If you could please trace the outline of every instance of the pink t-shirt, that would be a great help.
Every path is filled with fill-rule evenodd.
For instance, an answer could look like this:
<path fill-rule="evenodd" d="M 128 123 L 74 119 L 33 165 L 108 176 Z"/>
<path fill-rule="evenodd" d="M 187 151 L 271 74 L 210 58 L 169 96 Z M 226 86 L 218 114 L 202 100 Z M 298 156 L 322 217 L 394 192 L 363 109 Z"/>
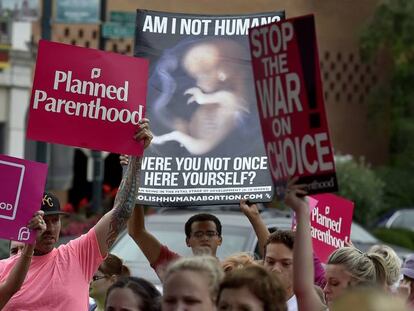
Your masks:
<path fill-rule="evenodd" d="M 51 311 L 77 311 L 88 310 L 89 290 L 89 283 L 94 273 L 104 259 L 100 252 L 95 230 L 91 229 L 88 233 L 70 242 L 55 249 L 48 254 L 41 256 L 33 256 L 30 268 L 26 279 L 21 288 L 4 307 L 3 311 L 30 311 L 34 310 Z M 19 256 L 14 256 L 10 258 L 0 261 L 0 283 L 6 278 Z"/>
<path fill-rule="evenodd" d="M 178 259 L 182 256 L 170 250 L 166 245 L 162 245 L 161 247 L 160 254 L 158 258 L 151 266 L 154 270 L 161 281 L 162 283 L 164 279 L 164 275 L 169 264 Z"/>

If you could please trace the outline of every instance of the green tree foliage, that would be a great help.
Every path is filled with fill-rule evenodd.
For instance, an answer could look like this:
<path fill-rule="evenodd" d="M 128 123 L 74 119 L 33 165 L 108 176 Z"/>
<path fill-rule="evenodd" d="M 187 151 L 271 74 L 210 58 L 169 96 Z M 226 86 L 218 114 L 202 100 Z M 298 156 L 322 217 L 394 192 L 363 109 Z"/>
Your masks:
<path fill-rule="evenodd" d="M 378 176 L 385 182 L 384 195 L 384 202 L 385 206 L 392 210 L 398 209 L 404 207 L 414 207 L 414 179 L 412 170 L 407 170 L 403 168 L 393 167 L 383 167 L 377 170 Z"/>
<path fill-rule="evenodd" d="M 373 233 L 376 237 L 382 241 L 395 245 L 398 245 L 409 249 L 413 249 L 414 251 L 414 232 L 411 231 L 406 229 L 401 229 L 393 228 L 395 229 L 382 228 L 378 228 L 373 231 Z"/>
<path fill-rule="evenodd" d="M 391 134 L 390 146 L 391 164 L 396 167 L 403 167 L 406 169 L 414 170 L 414 52 L 414 0 L 388 0 L 382 2 L 378 7 L 371 22 L 364 31 L 361 38 L 361 49 L 363 58 L 370 59 L 376 56 L 380 52 L 386 51 L 390 55 L 392 63 L 392 68 L 389 74 L 390 81 L 383 85 L 380 85 L 377 91 L 378 96 L 374 96 L 375 100 L 374 107 L 377 111 L 390 108 Z"/>
<path fill-rule="evenodd" d="M 369 166 L 365 162 L 363 159 L 356 161 L 352 159 L 342 160 L 336 161 L 336 167 L 339 189 L 339 195 L 351 200 L 355 203 L 354 214 L 354 220 L 365 226 L 371 226 L 381 212 L 385 209 L 383 196 L 384 192 L 384 183 Z"/>

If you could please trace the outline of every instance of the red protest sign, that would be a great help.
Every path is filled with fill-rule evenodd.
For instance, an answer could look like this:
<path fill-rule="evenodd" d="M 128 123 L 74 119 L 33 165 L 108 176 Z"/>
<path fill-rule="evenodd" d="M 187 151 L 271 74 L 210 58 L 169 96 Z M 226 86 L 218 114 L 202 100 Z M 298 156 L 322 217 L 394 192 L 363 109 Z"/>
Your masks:
<path fill-rule="evenodd" d="M 0 238 L 14 240 L 31 243 L 35 240 L 35 236 L 32 231 L 26 227 L 35 212 L 40 210 L 46 180 L 47 168 L 46 164 L 29 161 L 7 156 L 0 155 L 0 189 L 3 189 L 0 193 Z"/>
<path fill-rule="evenodd" d="M 265 146 L 269 162 L 270 171 L 276 187 L 276 194 L 280 195 L 283 191 L 284 185 L 289 176 L 300 176 L 299 183 L 307 184 L 307 190 L 309 194 L 333 191 L 337 191 L 337 184 L 333 154 L 330 141 L 324 104 L 313 14 L 303 17 L 295 18 L 250 29 L 249 35 L 257 102 Z"/>
<path fill-rule="evenodd" d="M 319 194 L 308 197 L 311 211 L 311 232 L 314 251 L 318 257 L 322 262 L 326 263 L 329 256 L 332 252 L 338 248 L 346 246 L 345 243 L 350 241 L 351 228 L 354 206 L 353 202 L 332 194 Z"/>
<path fill-rule="evenodd" d="M 119 153 L 134 155 L 142 155 L 143 145 L 136 142 L 132 138 L 137 128 L 138 121 L 144 116 L 146 97 L 148 69 L 148 60 L 107 52 L 40 40 L 31 100 L 27 136 L 30 139 Z"/>

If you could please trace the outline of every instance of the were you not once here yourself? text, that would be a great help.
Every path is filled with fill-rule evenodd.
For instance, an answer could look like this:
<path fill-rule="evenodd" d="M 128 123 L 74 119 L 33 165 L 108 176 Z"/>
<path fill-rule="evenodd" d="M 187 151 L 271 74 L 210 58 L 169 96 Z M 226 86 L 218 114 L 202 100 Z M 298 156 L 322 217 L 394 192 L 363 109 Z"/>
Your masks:
<path fill-rule="evenodd" d="M 177 186 L 181 184 L 185 186 L 239 186 L 247 184 L 253 184 L 258 171 L 267 171 L 267 157 L 238 157 L 234 158 L 226 157 L 222 158 L 214 157 L 187 157 L 183 158 L 161 157 L 144 157 L 142 165 L 142 169 L 144 173 L 143 181 L 145 186 Z"/>

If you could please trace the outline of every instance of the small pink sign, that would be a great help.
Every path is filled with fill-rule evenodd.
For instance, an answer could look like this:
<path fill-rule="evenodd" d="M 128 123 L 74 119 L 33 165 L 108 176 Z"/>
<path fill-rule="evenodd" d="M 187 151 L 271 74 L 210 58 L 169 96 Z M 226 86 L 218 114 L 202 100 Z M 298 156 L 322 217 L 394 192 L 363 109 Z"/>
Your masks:
<path fill-rule="evenodd" d="M 30 243 L 35 240 L 35 234 L 26 227 L 35 212 L 40 210 L 47 174 L 47 164 L 24 160 L 3 155 L 0 155 L 0 189 L 3 189 L 0 193 L 0 238 L 25 242 Z"/>
<path fill-rule="evenodd" d="M 53 42 L 40 40 L 31 100 L 27 136 L 30 139 L 125 154 L 136 155 L 143 155 L 143 144 L 135 141 L 133 137 L 140 119 L 144 117 L 145 110 L 148 70 L 148 61 L 144 59 Z"/>
<path fill-rule="evenodd" d="M 326 264 L 329 255 L 338 248 L 345 246 L 345 243 L 350 241 L 351 228 L 354 206 L 353 202 L 338 196 L 331 194 L 316 194 L 318 195 L 309 196 L 308 198 L 311 211 L 311 232 L 314 250 L 319 259 Z"/>

